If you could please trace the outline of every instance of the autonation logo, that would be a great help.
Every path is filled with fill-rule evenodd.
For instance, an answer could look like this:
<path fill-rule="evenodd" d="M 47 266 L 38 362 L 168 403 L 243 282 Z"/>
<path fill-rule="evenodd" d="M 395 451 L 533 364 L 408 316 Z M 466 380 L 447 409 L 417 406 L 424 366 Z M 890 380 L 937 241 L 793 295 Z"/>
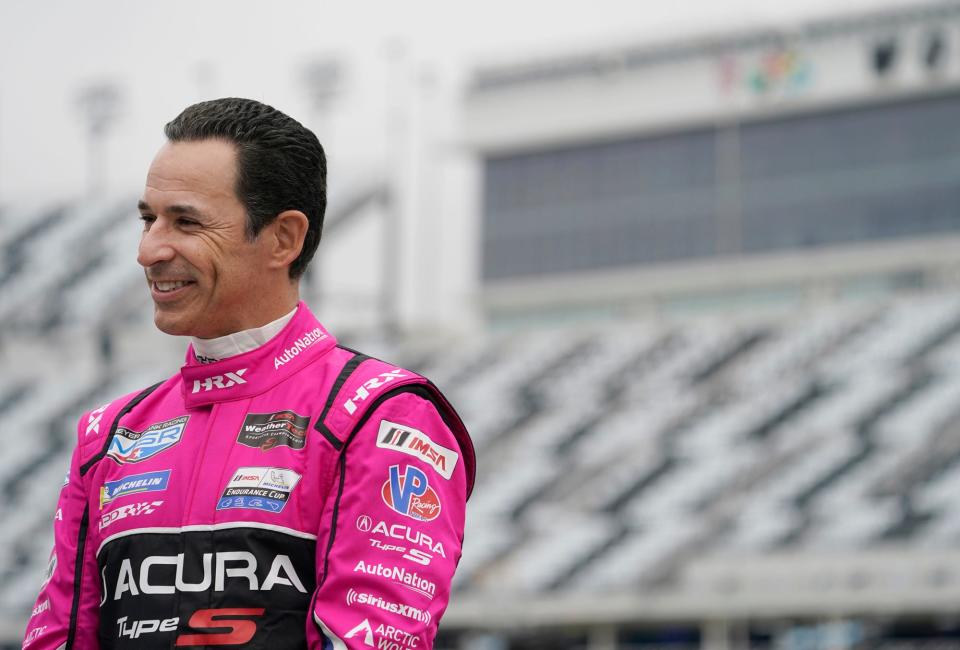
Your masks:
<path fill-rule="evenodd" d="M 324 340 L 328 336 L 319 328 L 314 328 L 295 341 L 293 346 L 284 350 L 282 354 L 278 355 L 274 360 L 275 370 L 287 363 L 297 356 L 304 350 L 318 341 Z"/>

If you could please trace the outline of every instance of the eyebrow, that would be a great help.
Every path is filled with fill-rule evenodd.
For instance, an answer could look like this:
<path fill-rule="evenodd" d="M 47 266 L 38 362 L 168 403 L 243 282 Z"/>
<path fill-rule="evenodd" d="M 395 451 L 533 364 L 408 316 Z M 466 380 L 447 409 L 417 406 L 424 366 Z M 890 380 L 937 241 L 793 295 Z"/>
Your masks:
<path fill-rule="evenodd" d="M 179 215 L 183 215 L 199 217 L 204 214 L 196 208 L 190 205 L 177 204 L 166 207 L 166 212 Z M 152 208 L 143 199 L 138 202 L 138 210 L 142 212 L 153 212 Z"/>

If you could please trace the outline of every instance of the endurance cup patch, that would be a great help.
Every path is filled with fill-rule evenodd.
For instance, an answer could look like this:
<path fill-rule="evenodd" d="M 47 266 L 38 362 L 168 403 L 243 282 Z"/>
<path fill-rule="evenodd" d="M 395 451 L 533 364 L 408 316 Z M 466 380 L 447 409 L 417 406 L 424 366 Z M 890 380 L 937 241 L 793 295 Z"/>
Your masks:
<path fill-rule="evenodd" d="M 305 446 L 306 432 L 309 421 L 308 417 L 301 416 L 288 410 L 265 414 L 247 414 L 238 435 L 237 442 L 248 447 L 257 448 L 266 451 L 278 446 L 286 446 L 297 451 Z"/>
<path fill-rule="evenodd" d="M 237 469 L 224 491 L 217 505 L 217 510 L 236 508 L 255 509 L 276 513 L 281 512 L 286 504 L 292 491 L 302 476 L 289 469 L 265 467 L 242 467 Z"/>
<path fill-rule="evenodd" d="M 162 422 L 150 425 L 145 431 L 139 432 L 123 427 L 118 427 L 115 435 L 112 439 L 107 452 L 107 456 L 119 464 L 139 462 L 149 459 L 176 444 L 181 438 L 189 417 L 185 415 Z"/>

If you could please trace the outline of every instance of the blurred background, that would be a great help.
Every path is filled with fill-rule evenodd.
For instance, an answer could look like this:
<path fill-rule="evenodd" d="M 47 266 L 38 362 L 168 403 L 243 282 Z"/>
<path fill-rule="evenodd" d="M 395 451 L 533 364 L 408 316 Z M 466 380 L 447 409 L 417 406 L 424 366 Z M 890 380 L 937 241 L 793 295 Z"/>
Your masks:
<path fill-rule="evenodd" d="M 480 464 L 462 561 L 436 647 L 481 650 L 960 648 L 960 3 L 860 1 L 512 2 L 131 2 L 50 0 L 0 3 L 0 645 L 18 648 L 52 547 L 52 516 L 80 412 L 176 372 L 187 342 L 154 331 L 149 298 L 135 254 L 140 228 L 135 205 L 164 124 L 192 102 L 222 96 L 248 96 L 281 108 L 315 130 L 328 151 L 330 201 L 321 249 L 303 285 L 303 296 L 341 341 L 430 375 L 460 409 L 475 439 Z"/>

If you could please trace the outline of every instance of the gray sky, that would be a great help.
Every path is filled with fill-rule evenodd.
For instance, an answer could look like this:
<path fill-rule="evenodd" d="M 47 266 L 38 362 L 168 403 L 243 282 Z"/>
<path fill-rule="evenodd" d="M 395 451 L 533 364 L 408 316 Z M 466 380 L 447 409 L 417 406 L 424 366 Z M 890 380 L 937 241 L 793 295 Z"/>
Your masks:
<path fill-rule="evenodd" d="M 409 60 L 428 61 L 445 71 L 465 70 L 479 61 L 499 61 L 540 56 L 615 42 L 657 41 L 697 33 L 774 25 L 788 26 L 806 18 L 837 13 L 840 4 L 834 0 L 693 0 L 666 2 L 599 0 L 571 2 L 541 0 L 427 1 L 394 2 L 365 0 L 344 2 L 269 0 L 169 0 L 150 2 L 123 0 L 48 1 L 4 0 L 0 4 L 0 203 L 41 204 L 50 199 L 80 195 L 85 182 L 84 128 L 76 109 L 77 89 L 94 81 L 112 81 L 122 86 L 125 106 L 107 142 L 109 192 L 116 194 L 139 191 L 148 163 L 162 140 L 161 126 L 189 103 L 213 96 L 240 95 L 265 101 L 316 127 L 343 168 L 374 165 L 383 153 L 385 42 L 404 41 Z M 350 67 L 338 110 L 318 128 L 297 78 L 304 61 L 336 54 Z M 923 0 L 843 0 L 842 11 L 923 4 Z"/>

